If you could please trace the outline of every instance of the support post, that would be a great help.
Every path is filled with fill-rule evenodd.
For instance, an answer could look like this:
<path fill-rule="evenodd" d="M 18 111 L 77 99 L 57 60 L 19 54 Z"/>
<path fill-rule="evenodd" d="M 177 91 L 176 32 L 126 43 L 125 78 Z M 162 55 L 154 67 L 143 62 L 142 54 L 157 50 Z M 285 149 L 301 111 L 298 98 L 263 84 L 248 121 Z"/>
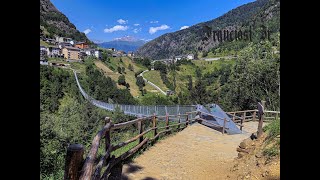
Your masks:
<path fill-rule="evenodd" d="M 235 122 L 235 114 L 237 113 L 233 113 L 233 122 Z"/>
<path fill-rule="evenodd" d="M 169 126 L 168 128 L 169 124 L 169 120 L 168 113 L 166 113 L 166 128 L 164 129 L 169 129 Z"/>
<path fill-rule="evenodd" d="M 153 128 L 156 128 L 157 126 L 157 119 L 155 118 L 157 118 L 155 113 L 154 112 L 153 121 Z M 154 138 L 157 134 L 157 129 L 154 129 Z"/>
<path fill-rule="evenodd" d="M 226 118 L 224 118 L 223 126 L 222 133 L 223 134 L 224 134 L 226 122 Z"/>
<path fill-rule="evenodd" d="M 65 162 L 65 169 L 64 176 L 64 180 L 78 180 L 80 175 L 79 171 L 81 171 L 81 166 L 83 162 L 83 157 L 84 149 L 82 145 L 80 144 L 73 144 L 69 146 L 68 145 L 67 152 Z"/>
<path fill-rule="evenodd" d="M 108 130 L 107 132 L 106 130 L 105 139 L 105 150 L 106 152 L 109 148 L 111 144 L 110 134 L 110 130 Z M 106 125 L 111 122 L 111 121 L 110 117 L 106 117 L 105 119 L 105 123 Z M 108 159 L 110 156 L 109 154 L 109 156 Z"/>
<path fill-rule="evenodd" d="M 187 114 L 186 117 L 187 115 L 186 120 L 186 127 L 188 127 L 189 123 L 189 113 L 185 113 Z"/>
<path fill-rule="evenodd" d="M 256 119 L 256 111 L 254 111 L 252 117 L 253 115 L 253 121 L 257 120 Z"/>
<path fill-rule="evenodd" d="M 259 113 L 259 122 L 258 127 L 257 138 L 260 138 L 263 132 L 262 127 L 263 127 L 263 123 L 264 115 L 263 111 Z M 263 109 L 264 109 L 265 105 L 265 101 L 261 101 Z"/>
<path fill-rule="evenodd" d="M 177 127 L 178 131 L 180 129 L 180 125 L 181 119 L 180 113 L 177 115 L 179 116 L 178 121 L 179 125 Z"/>
<path fill-rule="evenodd" d="M 140 135 L 143 131 L 142 122 L 142 121 L 139 121 L 138 124 L 138 131 Z M 143 137 L 142 135 L 139 139 L 139 143 L 141 143 L 143 141 Z"/>
<path fill-rule="evenodd" d="M 241 123 L 240 130 L 242 131 L 243 122 L 244 122 L 246 116 L 246 112 L 244 112 L 242 116 L 241 122 L 240 125 Z"/>

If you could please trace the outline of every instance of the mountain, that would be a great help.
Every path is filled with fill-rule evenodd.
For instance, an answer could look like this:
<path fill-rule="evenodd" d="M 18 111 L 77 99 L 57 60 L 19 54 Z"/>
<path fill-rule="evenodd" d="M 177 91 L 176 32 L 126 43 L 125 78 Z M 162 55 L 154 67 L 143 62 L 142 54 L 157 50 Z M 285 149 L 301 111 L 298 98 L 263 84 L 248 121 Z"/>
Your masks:
<path fill-rule="evenodd" d="M 122 50 L 126 52 L 130 51 L 134 51 L 134 52 L 140 47 L 146 43 L 147 42 L 143 40 L 139 40 L 133 37 L 129 36 L 124 36 L 126 37 L 116 38 L 112 41 L 100 43 L 98 43 L 98 46 L 105 48 L 114 48 L 118 50 Z"/>
<path fill-rule="evenodd" d="M 55 34 L 56 35 L 65 37 L 69 37 L 77 41 L 86 41 L 90 43 L 92 42 L 86 37 L 85 33 L 80 32 L 76 29 L 75 25 L 70 22 L 68 18 L 57 9 L 50 1 L 51 0 L 40 0 L 40 28 L 47 36 L 53 38 Z"/>
<path fill-rule="evenodd" d="M 197 24 L 185 29 L 170 33 L 165 34 L 145 44 L 137 50 L 137 55 L 154 59 L 159 59 L 168 58 L 188 53 L 194 53 L 200 51 L 207 51 L 219 45 L 219 42 L 207 37 L 208 28 L 212 30 L 216 30 L 233 29 L 241 27 L 247 27 L 252 26 L 252 31 L 258 30 L 261 25 L 265 24 L 274 32 L 279 32 L 280 28 L 280 0 L 258 0 L 241 6 L 240 6 L 215 19 Z"/>

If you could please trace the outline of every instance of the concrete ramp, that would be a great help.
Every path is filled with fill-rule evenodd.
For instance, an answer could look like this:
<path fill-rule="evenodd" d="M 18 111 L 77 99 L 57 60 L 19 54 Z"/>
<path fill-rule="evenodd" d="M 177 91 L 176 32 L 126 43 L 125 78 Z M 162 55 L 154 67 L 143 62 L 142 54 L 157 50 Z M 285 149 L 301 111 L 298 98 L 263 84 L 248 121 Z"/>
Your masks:
<path fill-rule="evenodd" d="M 214 115 L 215 116 L 220 118 L 216 118 L 209 115 L 202 115 L 201 119 L 202 118 L 207 120 L 211 123 L 218 124 L 216 125 L 223 126 L 224 121 L 223 118 L 225 118 L 227 119 L 226 126 L 226 132 L 229 134 L 238 134 L 242 133 L 241 131 L 228 115 L 216 104 L 210 104 L 208 109 L 201 105 L 197 105 L 197 110 Z M 206 124 L 204 121 L 203 124 Z M 220 119 L 221 117 L 223 119 Z"/>

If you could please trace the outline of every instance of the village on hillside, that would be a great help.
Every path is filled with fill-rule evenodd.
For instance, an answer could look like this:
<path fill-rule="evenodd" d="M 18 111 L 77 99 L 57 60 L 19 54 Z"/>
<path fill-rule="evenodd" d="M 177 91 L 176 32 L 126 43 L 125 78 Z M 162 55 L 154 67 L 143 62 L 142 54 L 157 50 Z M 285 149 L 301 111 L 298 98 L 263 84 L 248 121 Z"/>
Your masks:
<path fill-rule="evenodd" d="M 40 41 L 44 41 L 47 45 L 41 45 L 40 43 L 40 64 L 48 65 L 48 58 L 61 58 L 65 60 L 67 62 L 82 62 L 85 58 L 86 57 L 90 57 L 88 56 L 94 57 L 97 59 L 101 59 L 102 57 L 102 48 L 95 48 L 94 45 L 90 45 L 89 43 L 85 42 L 77 42 L 72 39 L 73 38 L 55 36 L 55 39 L 47 38 L 43 35 L 41 28 L 40 31 Z M 126 53 L 125 51 L 121 50 L 117 50 L 114 48 L 110 48 L 105 50 L 113 51 L 112 52 L 112 56 L 115 57 L 121 57 L 123 56 L 134 57 L 134 52 L 130 51 Z"/>

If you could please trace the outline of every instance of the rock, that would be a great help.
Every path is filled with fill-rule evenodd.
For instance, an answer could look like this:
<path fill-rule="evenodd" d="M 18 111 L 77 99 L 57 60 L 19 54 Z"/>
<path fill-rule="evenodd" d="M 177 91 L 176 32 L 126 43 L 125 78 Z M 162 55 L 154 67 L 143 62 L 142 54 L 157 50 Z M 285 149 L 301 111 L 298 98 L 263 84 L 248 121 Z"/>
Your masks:
<path fill-rule="evenodd" d="M 238 158 L 241 158 L 247 154 L 248 153 L 240 152 L 238 154 Z"/>
<path fill-rule="evenodd" d="M 240 147 L 243 149 L 245 149 L 251 146 L 252 142 L 252 139 L 249 138 L 244 140 L 240 143 Z"/>
<path fill-rule="evenodd" d="M 246 175 L 245 178 L 245 179 L 249 179 L 250 177 L 250 175 Z"/>
<path fill-rule="evenodd" d="M 260 158 L 264 155 L 260 152 L 259 152 L 255 155 L 256 158 Z"/>
<path fill-rule="evenodd" d="M 252 140 L 257 139 L 257 132 L 253 133 L 252 133 L 250 137 Z"/>

